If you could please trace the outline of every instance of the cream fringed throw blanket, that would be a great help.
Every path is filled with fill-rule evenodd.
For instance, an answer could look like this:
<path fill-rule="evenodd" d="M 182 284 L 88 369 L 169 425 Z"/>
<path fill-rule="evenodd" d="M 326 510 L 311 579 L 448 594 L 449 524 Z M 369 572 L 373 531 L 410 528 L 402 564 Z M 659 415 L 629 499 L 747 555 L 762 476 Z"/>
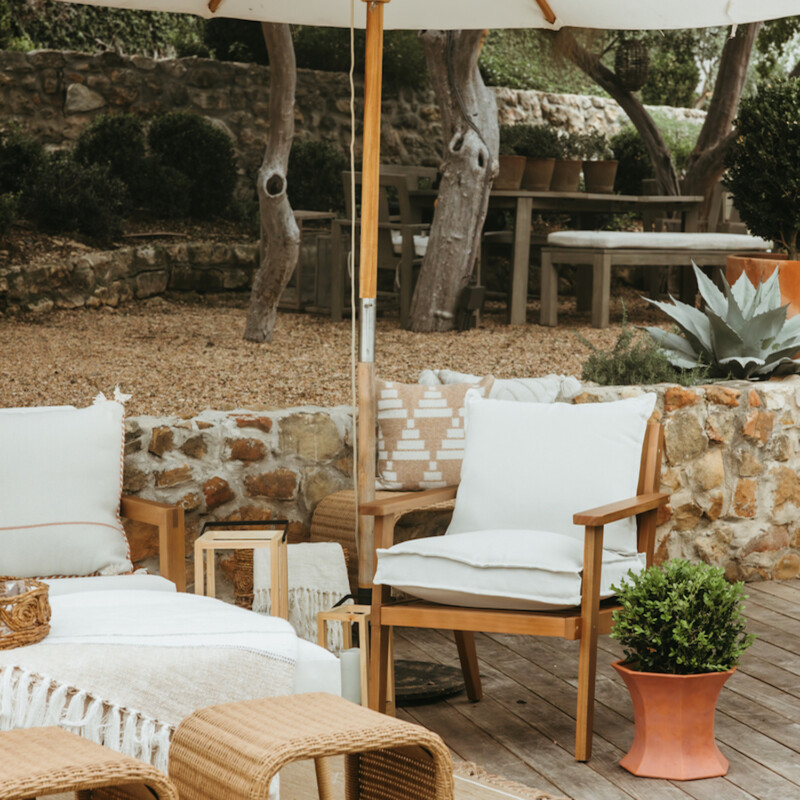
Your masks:
<path fill-rule="evenodd" d="M 0 729 L 57 725 L 123 753 L 143 759 L 166 771 L 169 740 L 179 722 L 197 709 L 215 704 L 290 693 L 293 689 L 297 638 L 285 620 L 253 614 L 212 598 L 161 591 L 102 591 L 63 595 L 50 598 L 53 612 L 51 634 L 39 644 L 0 652 Z"/>

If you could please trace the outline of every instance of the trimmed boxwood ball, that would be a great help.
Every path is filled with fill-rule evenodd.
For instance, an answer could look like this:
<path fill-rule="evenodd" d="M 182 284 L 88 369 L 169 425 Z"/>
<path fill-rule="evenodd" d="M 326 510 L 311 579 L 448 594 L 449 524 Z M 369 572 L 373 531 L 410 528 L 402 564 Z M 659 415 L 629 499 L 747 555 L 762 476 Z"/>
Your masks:
<path fill-rule="evenodd" d="M 630 573 L 618 586 L 613 586 L 622 609 L 614 611 L 611 637 L 617 639 L 624 649 L 626 666 L 641 672 L 676 674 L 691 674 L 727 671 L 738 665 L 740 657 L 752 643 L 754 636 L 745 632 L 746 621 L 741 611 L 744 583 L 728 583 L 721 568 L 702 563 L 694 564 L 674 558 L 662 566 L 654 565 L 639 573 Z"/>
<path fill-rule="evenodd" d="M 145 156 L 145 139 L 143 123 L 131 114 L 103 114 L 95 117 L 90 124 L 81 132 L 75 147 L 75 159 L 85 165 L 99 164 L 108 168 L 110 174 L 124 182 L 132 195 L 138 199 L 141 194 L 138 185 Z"/>
<path fill-rule="evenodd" d="M 736 124 L 737 137 L 725 157 L 725 182 L 733 194 L 734 202 L 742 220 L 753 234 L 773 241 L 789 254 L 790 259 L 797 259 L 800 251 L 800 147 L 800 79 L 781 79 L 760 85 L 755 96 L 742 99 Z"/>
<path fill-rule="evenodd" d="M 292 207 L 296 209 L 344 212 L 345 207 L 342 178 L 342 171 L 348 170 L 348 162 L 340 148 L 329 142 L 305 139 L 293 141 L 289 158 L 287 192 Z"/>
<path fill-rule="evenodd" d="M 199 218 L 208 218 L 223 214 L 230 204 L 235 186 L 237 174 L 234 149 L 229 137 L 204 117 L 194 114 L 182 112 L 171 112 L 154 119 L 148 133 L 148 142 L 151 155 L 159 159 L 163 165 L 180 171 L 191 183 L 190 208 L 191 216 Z"/>
<path fill-rule="evenodd" d="M 41 167 L 45 160 L 45 153 L 42 144 L 31 136 L 23 133 L 18 129 L 13 129 L 6 133 L 0 133 L 0 194 L 8 194 L 20 192 L 36 171 Z"/>

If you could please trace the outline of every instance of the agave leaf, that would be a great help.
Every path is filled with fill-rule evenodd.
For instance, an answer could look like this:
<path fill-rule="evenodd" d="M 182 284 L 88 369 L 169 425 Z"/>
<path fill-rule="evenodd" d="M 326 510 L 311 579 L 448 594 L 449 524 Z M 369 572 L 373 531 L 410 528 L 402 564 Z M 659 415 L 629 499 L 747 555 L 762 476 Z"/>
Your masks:
<path fill-rule="evenodd" d="M 751 308 L 746 316 L 753 316 L 780 307 L 781 303 L 780 290 L 778 280 L 778 275 L 777 270 L 765 280 L 759 283 L 757 287 Z"/>
<path fill-rule="evenodd" d="M 781 343 L 776 349 L 767 351 L 766 360 L 768 364 L 772 364 L 777 360 L 794 356 L 800 351 L 800 341 L 796 340 L 788 343 Z"/>
<path fill-rule="evenodd" d="M 779 337 L 783 340 L 783 326 L 785 322 L 787 306 L 775 308 L 760 315 L 755 316 L 742 325 L 740 333 L 745 353 L 758 352 L 767 348 Z"/>
<path fill-rule="evenodd" d="M 708 307 L 712 309 L 717 315 L 724 316 L 730 304 L 729 300 L 726 304 L 726 297 L 698 266 L 693 260 L 692 265 L 695 275 L 697 281 L 698 291 Z"/>
<path fill-rule="evenodd" d="M 694 348 L 697 353 L 704 352 L 712 353 L 712 343 L 710 326 L 706 315 L 693 307 L 679 301 L 670 295 L 672 304 L 646 298 L 646 300 L 660 309 L 676 322 Z"/>
<path fill-rule="evenodd" d="M 755 289 L 744 271 L 731 287 L 728 285 L 724 275 L 721 277 L 724 282 L 723 286 L 728 286 L 726 293 L 732 294 L 740 308 L 744 309 L 751 305 L 755 295 Z"/>
<path fill-rule="evenodd" d="M 658 327 L 646 326 L 645 329 L 659 346 L 666 350 L 673 350 L 689 358 L 696 358 L 696 352 L 690 343 L 685 337 Z"/>
<path fill-rule="evenodd" d="M 800 372 L 800 358 L 796 359 L 790 358 L 783 358 L 779 361 L 774 363 L 772 362 L 767 363 L 766 365 L 755 370 L 755 374 L 763 376 L 768 375 L 774 372 L 779 368 L 787 364 L 791 364 L 794 365 L 794 372 Z"/>
<path fill-rule="evenodd" d="M 745 357 L 735 356 L 717 360 L 721 367 L 729 367 L 730 371 L 734 378 L 741 378 L 748 379 L 760 369 L 765 367 L 766 363 L 764 359 L 760 359 L 755 357 Z"/>
<path fill-rule="evenodd" d="M 711 352 L 713 361 L 722 363 L 722 359 L 745 355 L 742 338 L 739 333 L 735 330 L 722 318 L 707 308 L 706 315 L 709 322 L 712 335 L 713 347 Z"/>

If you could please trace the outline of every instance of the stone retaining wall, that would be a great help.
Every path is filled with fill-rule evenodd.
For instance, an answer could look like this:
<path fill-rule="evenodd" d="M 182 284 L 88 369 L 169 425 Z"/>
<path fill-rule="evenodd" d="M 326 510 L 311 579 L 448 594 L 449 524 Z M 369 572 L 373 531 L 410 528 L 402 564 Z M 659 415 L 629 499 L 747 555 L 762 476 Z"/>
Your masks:
<path fill-rule="evenodd" d="M 54 309 L 109 306 L 114 307 L 133 299 L 144 299 L 172 291 L 194 291 L 199 293 L 249 290 L 258 257 L 258 244 L 211 242 L 199 241 L 174 244 L 150 244 L 97 252 L 74 251 L 69 257 L 60 256 L 49 263 L 22 266 L 0 267 L 0 314 L 20 312 L 46 313 Z"/>
<path fill-rule="evenodd" d="M 673 496 L 659 519 L 656 557 L 659 562 L 676 556 L 720 565 L 733 580 L 786 579 L 800 576 L 800 377 L 765 383 L 729 382 L 688 389 L 672 385 L 658 385 L 657 415 L 666 428 L 662 488 Z M 331 409 L 308 407 L 278 411 L 205 412 L 192 419 L 139 417 L 128 420 L 124 490 L 163 501 L 180 503 L 187 512 L 187 556 L 204 520 L 287 517 L 293 542 L 307 539 L 312 511 L 323 496 L 352 484 L 351 419 L 348 406 Z M 597 402 L 637 395 L 648 389 L 640 387 L 588 387 L 575 402 Z M 140 562 L 153 558 L 156 543 L 148 530 L 132 528 L 133 559 Z"/>
<path fill-rule="evenodd" d="M 15 122 L 57 148 L 73 143 L 94 115 L 110 111 L 130 112 L 147 117 L 171 110 L 189 110 L 209 117 L 233 138 L 243 177 L 252 178 L 261 163 L 268 130 L 269 67 L 194 58 L 157 60 L 139 56 L 123 56 L 109 52 L 97 55 L 55 51 L 14 52 L 0 50 L 0 124 Z M 439 165 L 442 149 L 440 114 L 432 92 L 386 88 L 382 108 L 382 158 L 388 163 Z M 495 88 L 501 122 L 544 121 L 569 131 L 596 129 L 613 135 L 628 119 L 613 99 Z M 300 69 L 298 73 L 295 116 L 298 136 L 326 139 L 338 143 L 345 153 L 350 137 L 349 88 L 347 74 Z M 702 120 L 704 111 L 664 108 L 669 115 Z M 361 120 L 363 85 L 357 85 L 357 119 Z"/>

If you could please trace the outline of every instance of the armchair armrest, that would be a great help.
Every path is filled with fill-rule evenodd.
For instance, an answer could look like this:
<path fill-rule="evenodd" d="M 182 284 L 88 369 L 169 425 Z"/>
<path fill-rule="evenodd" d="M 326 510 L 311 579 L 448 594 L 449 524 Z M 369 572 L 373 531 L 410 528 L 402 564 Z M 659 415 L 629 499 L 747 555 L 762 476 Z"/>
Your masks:
<path fill-rule="evenodd" d="M 668 502 L 670 495 L 666 493 L 651 493 L 636 496 L 628 499 L 574 514 L 573 519 L 573 524 L 594 527 L 600 527 L 618 520 L 652 510 L 664 505 Z"/>
<path fill-rule="evenodd" d="M 185 534 L 183 509 L 177 506 L 137 497 L 123 496 L 121 500 L 120 512 L 123 517 L 157 527 L 159 532 L 159 559 L 160 574 L 175 583 L 178 591 L 186 591 L 185 566 Z"/>
<path fill-rule="evenodd" d="M 439 503 L 454 499 L 457 492 L 457 486 L 435 489 L 416 491 L 397 492 L 395 496 L 366 502 L 359 505 L 359 514 L 366 516 L 383 517 L 399 515 L 409 511 L 420 510 Z"/>

